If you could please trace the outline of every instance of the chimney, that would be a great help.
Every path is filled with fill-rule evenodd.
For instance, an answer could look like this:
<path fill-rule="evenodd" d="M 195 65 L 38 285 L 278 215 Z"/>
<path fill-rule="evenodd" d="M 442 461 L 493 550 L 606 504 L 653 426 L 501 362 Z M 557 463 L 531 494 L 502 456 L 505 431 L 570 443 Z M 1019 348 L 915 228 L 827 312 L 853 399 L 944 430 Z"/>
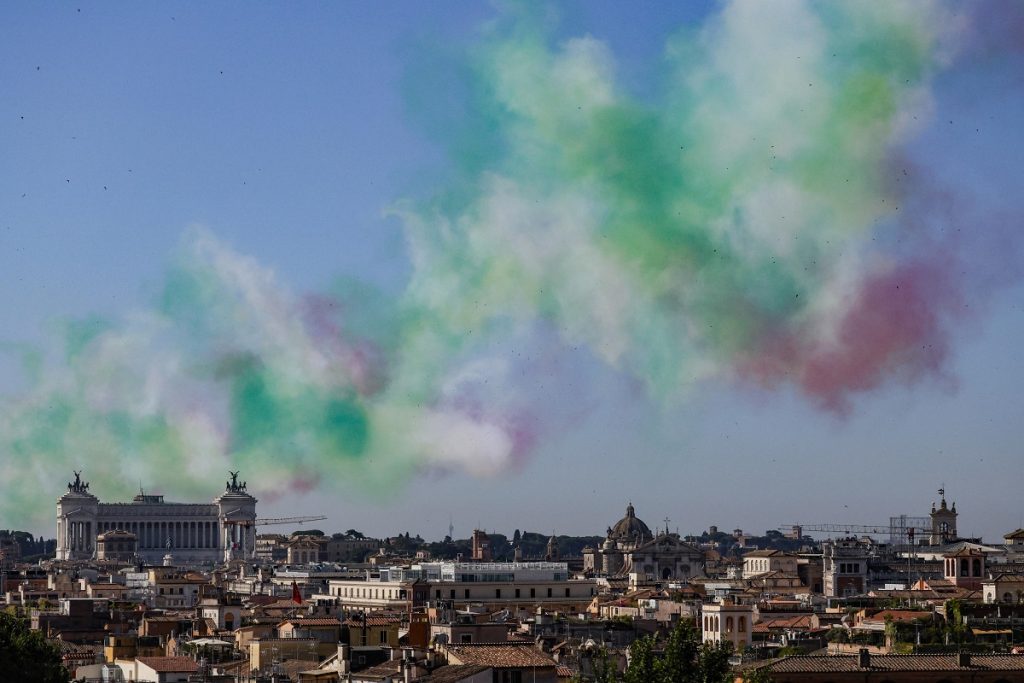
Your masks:
<path fill-rule="evenodd" d="M 971 668 L 971 653 L 962 651 L 958 653 L 958 666 L 964 668 Z"/>
<path fill-rule="evenodd" d="M 860 668 L 866 669 L 871 667 L 871 659 L 869 650 L 866 648 L 860 648 L 858 655 L 858 664 Z"/>
<path fill-rule="evenodd" d="M 347 674 L 351 671 L 350 652 L 350 646 L 347 644 L 343 644 L 339 643 L 338 648 L 338 666 L 339 674 L 343 675 Z"/>

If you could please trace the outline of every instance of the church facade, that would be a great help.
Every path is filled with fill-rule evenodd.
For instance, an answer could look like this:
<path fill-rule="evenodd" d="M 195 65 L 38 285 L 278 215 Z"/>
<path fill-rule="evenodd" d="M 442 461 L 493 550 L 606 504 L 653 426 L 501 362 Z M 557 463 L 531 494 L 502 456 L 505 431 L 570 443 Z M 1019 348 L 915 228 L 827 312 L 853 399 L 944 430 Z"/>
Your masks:
<path fill-rule="evenodd" d="M 666 529 L 655 534 L 643 521 L 636 517 L 634 506 L 628 504 L 626 515 L 613 526 L 608 528 L 606 537 L 599 548 L 584 548 L 584 570 L 595 575 L 628 577 L 632 585 L 641 585 L 667 581 L 686 581 L 693 577 L 704 575 L 704 554 L 702 550 L 681 540 L 678 534 L 670 533 Z"/>
<path fill-rule="evenodd" d="M 81 480 L 80 473 L 76 471 L 74 481 L 68 483 L 68 491 L 57 500 L 57 560 L 87 560 L 96 558 L 98 537 L 111 531 L 122 531 L 135 535 L 138 560 L 154 564 L 161 562 L 167 554 L 177 562 L 191 563 L 220 562 L 250 555 L 255 546 L 256 499 L 246 491 L 246 482 L 239 482 L 235 471 L 225 485 L 225 490 L 210 503 L 185 503 L 167 502 L 162 495 L 149 495 L 141 492 L 129 503 L 104 503 L 89 491 L 89 483 Z"/>

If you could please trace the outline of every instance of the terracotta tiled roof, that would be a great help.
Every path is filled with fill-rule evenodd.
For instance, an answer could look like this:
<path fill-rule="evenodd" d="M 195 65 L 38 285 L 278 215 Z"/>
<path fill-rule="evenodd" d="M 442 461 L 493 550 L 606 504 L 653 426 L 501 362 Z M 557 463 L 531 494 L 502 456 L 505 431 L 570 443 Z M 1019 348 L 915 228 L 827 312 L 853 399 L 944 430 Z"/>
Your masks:
<path fill-rule="evenodd" d="M 979 671 L 1011 671 L 1024 673 L 1024 657 L 1017 655 L 971 655 L 970 667 L 959 667 L 957 654 L 925 654 L 923 655 L 870 655 L 870 670 L 878 672 L 935 672 L 968 670 Z M 836 673 L 866 671 L 859 666 L 858 656 L 811 656 L 786 657 L 770 665 L 771 673 Z"/>
<path fill-rule="evenodd" d="M 162 673 L 194 672 L 198 670 L 198 666 L 196 662 L 187 657 L 139 657 L 135 660 L 147 666 L 157 672 Z"/>
<path fill-rule="evenodd" d="M 459 644 L 447 646 L 447 650 L 450 658 L 462 664 L 479 664 L 492 667 L 496 669 L 546 667 L 554 668 L 557 664 L 554 660 L 528 645 L 492 644 Z"/>
<path fill-rule="evenodd" d="M 360 670 L 358 674 L 359 678 L 372 680 L 377 679 L 383 680 L 387 678 L 393 678 L 401 672 L 402 661 L 386 661 Z"/>
<path fill-rule="evenodd" d="M 865 618 L 861 621 L 883 622 L 889 619 L 895 622 L 903 622 L 912 621 L 920 619 L 933 619 L 933 613 L 925 611 L 893 610 L 883 610 Z"/>
<path fill-rule="evenodd" d="M 277 602 L 277 597 L 266 595 L 253 595 L 247 597 L 246 601 L 253 605 L 265 605 Z"/>
<path fill-rule="evenodd" d="M 743 559 L 750 557 L 756 558 L 775 557 L 787 557 L 788 555 L 782 551 L 774 549 L 764 549 L 762 550 L 756 550 L 743 555 Z"/>
<path fill-rule="evenodd" d="M 364 626 L 371 627 L 378 627 L 396 625 L 401 624 L 400 619 L 380 616 L 368 616 L 364 619 L 360 618 L 351 618 L 347 619 L 343 622 L 346 626 L 359 628 Z"/>
<path fill-rule="evenodd" d="M 325 617 L 319 618 L 299 617 L 301 618 L 291 618 L 283 621 L 278 625 L 282 626 L 287 624 L 291 624 L 302 627 L 321 626 L 340 626 L 341 622 L 336 618 L 329 618 Z"/>
<path fill-rule="evenodd" d="M 782 629 L 804 630 L 814 628 L 812 616 L 808 615 L 798 615 L 800 616 L 765 618 L 755 624 L 753 628 L 754 632 L 767 632 L 771 630 Z"/>
<path fill-rule="evenodd" d="M 428 678 L 422 679 L 431 683 L 457 683 L 477 674 L 487 671 L 492 667 L 481 665 L 447 665 L 435 669 Z"/>
<path fill-rule="evenodd" d="M 570 679 L 574 677 L 575 673 L 571 668 L 564 666 L 558 666 L 556 669 L 556 674 L 558 678 Z"/>

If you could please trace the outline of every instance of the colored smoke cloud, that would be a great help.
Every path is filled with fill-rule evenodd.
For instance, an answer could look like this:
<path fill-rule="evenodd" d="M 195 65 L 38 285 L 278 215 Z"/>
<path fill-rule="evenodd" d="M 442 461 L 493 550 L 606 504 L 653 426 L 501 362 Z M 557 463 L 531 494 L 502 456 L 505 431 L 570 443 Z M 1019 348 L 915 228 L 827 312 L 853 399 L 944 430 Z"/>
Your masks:
<path fill-rule="evenodd" d="M 666 48 L 668 73 L 656 98 L 639 98 L 617 77 L 615 55 L 592 36 L 556 41 L 543 20 L 513 14 L 490 26 L 469 55 L 459 106 L 441 107 L 425 73 L 411 108 L 444 116 L 441 137 L 454 164 L 450 182 L 429 200 L 400 202 L 392 209 L 404 222 L 412 274 L 406 292 L 391 298 L 355 282 L 311 297 L 293 293 L 269 270 L 198 229 L 188 235 L 154 307 L 113 322 L 87 320 L 68 326 L 64 359 L 39 368 L 34 387 L 0 415 L 0 477 L 48 481 L 82 464 L 111 491 L 127 496 L 139 483 L 159 480 L 168 491 L 206 491 L 230 463 L 261 490 L 346 480 L 374 492 L 433 469 L 463 469 L 482 476 L 506 471 L 526 454 L 544 426 L 521 386 L 524 368 L 496 349 L 510 337 L 527 346 L 551 343 L 535 329 L 542 323 L 565 346 L 585 347 L 615 370 L 639 379 L 654 398 L 671 397 L 700 382 L 720 380 L 770 387 L 793 386 L 830 411 L 849 411 L 852 397 L 894 380 L 909 382 L 944 371 L 951 326 L 964 315 L 974 267 L 959 256 L 964 247 L 929 221 L 921 198 L 932 180 L 907 157 L 906 147 L 934 115 L 932 80 L 953 66 L 969 21 L 937 3 L 728 3 L 699 30 L 679 33 Z M 41 518 L 51 504 L 27 486 L 9 488 L 1 509 L 8 520 Z"/>

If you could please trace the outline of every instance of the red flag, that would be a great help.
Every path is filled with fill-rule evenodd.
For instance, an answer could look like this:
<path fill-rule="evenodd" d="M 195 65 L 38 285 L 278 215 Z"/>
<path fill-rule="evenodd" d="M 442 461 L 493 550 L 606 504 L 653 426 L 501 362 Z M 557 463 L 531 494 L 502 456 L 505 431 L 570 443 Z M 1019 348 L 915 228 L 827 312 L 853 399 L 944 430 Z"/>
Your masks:
<path fill-rule="evenodd" d="M 292 588 L 292 600 L 300 605 L 303 601 L 302 595 L 299 588 L 298 588 L 297 584 L 293 579 Z"/>

